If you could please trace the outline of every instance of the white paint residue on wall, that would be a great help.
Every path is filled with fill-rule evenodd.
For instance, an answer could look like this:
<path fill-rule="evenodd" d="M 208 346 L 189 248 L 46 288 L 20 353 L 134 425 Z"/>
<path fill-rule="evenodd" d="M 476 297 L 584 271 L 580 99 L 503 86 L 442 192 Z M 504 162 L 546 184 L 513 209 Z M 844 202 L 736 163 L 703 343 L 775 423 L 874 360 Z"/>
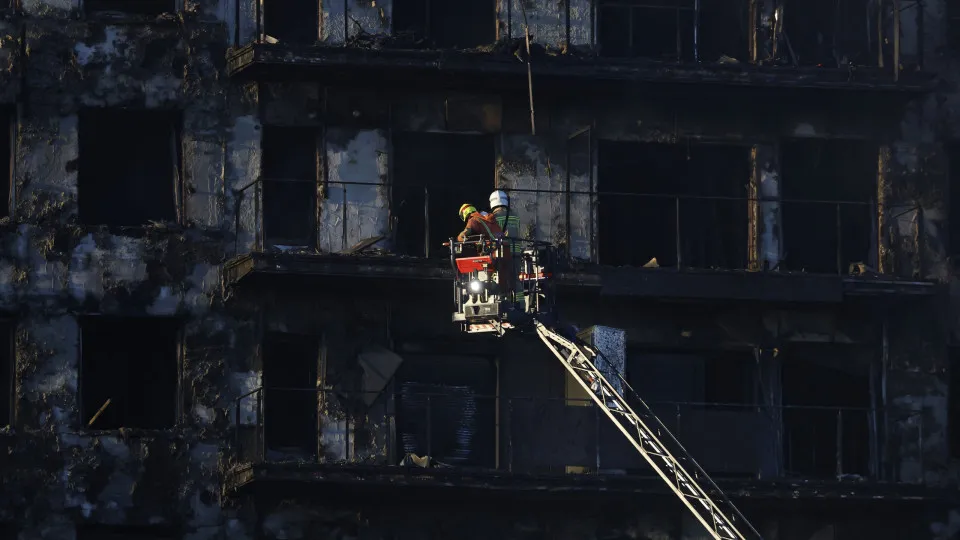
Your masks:
<path fill-rule="evenodd" d="M 325 251 L 338 251 L 355 244 L 361 240 L 388 232 L 389 203 L 386 196 L 387 190 L 381 185 L 387 176 L 388 158 L 386 137 L 381 130 L 360 130 L 353 133 L 330 129 L 328 133 L 328 144 L 326 151 L 328 163 L 328 192 L 322 208 L 319 232 L 321 249 Z M 346 146 L 329 142 L 347 140 Z M 344 225 L 346 229 L 346 243 L 343 239 Z"/>
<path fill-rule="evenodd" d="M 362 33 L 375 35 L 389 33 L 392 8 L 392 2 L 387 0 L 380 0 L 369 2 L 359 2 L 355 0 L 349 0 L 349 9 L 350 23 L 347 28 L 351 37 L 356 36 Z"/>
<path fill-rule="evenodd" d="M 245 395 L 260 387 L 262 383 L 260 373 L 253 371 L 246 372 L 235 372 L 231 374 L 230 387 L 234 396 L 238 396 Z M 257 399 L 256 394 L 251 394 L 240 400 L 239 408 L 240 412 L 240 425 L 248 426 L 256 424 L 256 407 Z M 232 425 L 236 425 L 236 418 L 237 404 L 236 400 L 231 400 L 230 420 Z"/>
<path fill-rule="evenodd" d="M 85 66 L 95 61 L 100 62 L 105 62 L 119 55 L 117 45 L 121 40 L 119 28 L 108 25 L 105 29 L 106 36 L 104 40 L 90 45 L 79 41 L 74 47 L 74 51 L 79 65 Z"/>
<path fill-rule="evenodd" d="M 526 9 L 526 20 L 530 28 L 530 33 L 535 43 L 554 49 L 562 48 L 566 40 L 566 11 L 565 4 L 561 2 L 539 1 L 532 9 L 529 2 L 523 0 L 502 0 L 499 12 L 500 23 L 509 30 L 510 36 L 516 38 L 524 37 L 524 18 L 523 9 Z M 505 3 L 512 1 L 512 5 L 508 9 Z"/>
<path fill-rule="evenodd" d="M 768 269 L 776 268 L 780 261 L 780 241 L 777 230 L 780 217 L 780 193 L 778 171 L 770 170 L 761 165 L 759 192 L 763 201 L 760 206 L 761 217 L 763 225 L 760 240 L 760 248 L 762 261 Z"/>
<path fill-rule="evenodd" d="M 588 46 L 592 44 L 592 27 L 593 23 L 591 15 L 591 0 L 566 0 L 569 4 L 570 24 L 570 43 L 571 47 L 582 46 Z"/>
<path fill-rule="evenodd" d="M 256 228 L 258 221 L 256 199 L 257 191 L 253 185 L 237 196 L 234 191 L 242 189 L 259 176 L 261 163 L 261 133 L 259 120 L 253 116 L 241 116 L 235 120 L 227 146 L 226 163 L 231 172 L 231 180 L 224 194 L 225 202 L 224 210 L 231 229 L 238 235 L 236 245 L 239 253 L 250 252 L 254 247 L 256 236 Z M 236 196 L 241 197 L 239 212 L 239 230 L 236 229 Z"/>

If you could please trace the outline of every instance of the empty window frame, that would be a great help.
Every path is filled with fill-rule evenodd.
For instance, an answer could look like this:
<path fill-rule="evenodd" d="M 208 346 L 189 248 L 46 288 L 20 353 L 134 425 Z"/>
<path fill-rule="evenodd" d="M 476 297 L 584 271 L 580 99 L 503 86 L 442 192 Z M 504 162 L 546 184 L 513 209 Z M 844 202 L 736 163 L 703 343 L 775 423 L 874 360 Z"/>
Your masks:
<path fill-rule="evenodd" d="M 181 166 L 182 158 L 179 114 L 173 112 L 126 109 L 82 109 L 79 115 L 79 147 L 78 194 L 79 216 L 82 223 L 92 225 L 123 226 L 142 226 L 152 222 L 179 222 L 182 197 Z"/>
<path fill-rule="evenodd" d="M 264 417 L 265 441 L 268 452 L 274 453 L 307 456 L 316 456 L 318 443 L 317 432 L 317 417 L 318 403 L 317 380 L 320 357 L 320 336 L 271 332 L 264 334 L 262 352 L 264 396 Z"/>
<path fill-rule="evenodd" d="M 395 384 L 397 459 L 402 459 L 405 454 L 428 455 L 438 461 L 452 465 L 494 468 L 496 461 L 496 396 L 497 368 L 493 359 L 477 356 L 459 356 L 440 354 L 404 355 L 404 362 L 397 371 Z"/>
<path fill-rule="evenodd" d="M 717 62 L 724 57 L 746 60 L 748 53 L 748 38 L 751 30 L 748 0 L 727 0 L 698 3 L 694 0 L 600 0 L 598 7 L 598 37 L 600 55 L 612 57 L 640 57 L 660 60 Z"/>
<path fill-rule="evenodd" d="M 782 351 L 781 376 L 784 432 L 783 445 L 784 466 L 789 473 L 800 476 L 827 478 L 842 474 L 868 475 L 870 471 L 870 458 L 875 437 L 872 427 L 871 396 L 868 365 L 863 360 L 869 353 L 851 346 L 828 344 L 805 343 L 786 346 Z"/>
<path fill-rule="evenodd" d="M 779 49 L 785 61 L 803 66 L 840 67 L 850 65 L 868 66 L 876 65 L 879 45 L 878 29 L 890 21 L 877 19 L 883 15 L 876 7 L 879 3 L 868 0 L 786 0 L 782 11 L 783 27 Z"/>
<path fill-rule="evenodd" d="M 736 411 L 738 406 L 755 405 L 759 397 L 757 390 L 759 371 L 752 351 L 707 350 L 703 351 L 661 351 L 631 347 L 628 351 L 626 372 L 628 380 L 646 402 L 680 402 L 692 404 L 709 404 L 711 409 L 718 405 L 732 405 Z"/>
<path fill-rule="evenodd" d="M 180 321 L 174 318 L 158 317 L 125 317 L 89 316 L 81 318 L 81 376 L 80 384 L 81 404 L 81 419 L 84 427 L 95 429 L 137 428 L 142 429 L 167 429 L 175 426 L 179 409 L 180 341 Z"/>
<path fill-rule="evenodd" d="M 496 38 L 497 12 L 497 0 L 461 0 L 454 2 L 439 0 L 393 0 L 392 20 L 394 36 L 406 43 L 424 42 L 428 47 L 462 49 L 493 43 Z"/>
<path fill-rule="evenodd" d="M 92 13 L 112 12 L 139 15 L 158 15 L 164 13 L 173 13 L 177 11 L 177 0 L 82 0 L 82 4 L 85 12 Z"/>
<path fill-rule="evenodd" d="M 479 208 L 485 207 L 494 185 L 495 171 L 495 154 L 494 137 L 486 135 L 462 135 L 458 134 L 395 132 L 393 143 L 394 160 L 391 213 L 395 220 L 395 250 L 401 254 L 413 256 L 448 257 L 442 244 L 462 231 L 464 226 L 457 213 L 461 204 L 470 202 Z"/>
<path fill-rule="evenodd" d="M 294 2 L 287 0 L 263 0 L 263 10 L 262 29 L 263 33 L 278 40 L 282 43 L 314 44 L 318 41 L 320 33 L 320 2 Z M 354 24 L 353 20 L 349 16 L 339 19 L 348 24 Z M 352 28 L 350 33 L 356 30 Z"/>
<path fill-rule="evenodd" d="M 820 139 L 792 139 L 781 142 L 781 209 L 783 236 L 783 265 L 787 270 L 817 273 L 848 273 L 851 264 L 860 263 L 872 264 L 875 258 L 876 214 L 874 202 L 876 196 L 879 149 L 877 144 L 867 141 Z"/>
<path fill-rule="evenodd" d="M 14 164 L 16 133 L 16 107 L 0 107 L 0 218 L 11 216 L 14 170 Z"/>
<path fill-rule="evenodd" d="M 659 266 L 678 266 L 698 268 L 745 268 L 747 256 L 748 205 L 746 188 L 750 175 L 749 147 L 743 146 L 685 143 L 675 144 L 601 141 L 599 146 L 598 185 L 598 254 L 600 264 L 619 266 L 642 266 L 655 257 Z"/>
<path fill-rule="evenodd" d="M 261 175 L 263 186 L 263 230 L 267 246 L 314 247 L 316 243 L 318 182 L 320 138 L 318 129 L 311 127 L 295 127 L 263 126 Z"/>
<path fill-rule="evenodd" d="M 632 386 L 663 422 L 697 458 L 706 470 L 712 473 L 738 476 L 755 474 L 762 464 L 773 461 L 777 430 L 770 418 L 770 411 L 749 406 L 757 404 L 758 370 L 751 351 L 705 350 L 657 350 L 629 347 L 627 357 L 627 377 Z"/>

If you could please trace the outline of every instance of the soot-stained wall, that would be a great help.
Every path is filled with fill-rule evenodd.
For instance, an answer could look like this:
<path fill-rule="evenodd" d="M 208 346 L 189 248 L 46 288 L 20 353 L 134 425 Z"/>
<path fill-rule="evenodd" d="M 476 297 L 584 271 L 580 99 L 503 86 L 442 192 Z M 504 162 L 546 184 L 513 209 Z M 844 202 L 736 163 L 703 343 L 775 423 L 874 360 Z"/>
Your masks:
<path fill-rule="evenodd" d="M 391 122 L 366 122 L 362 105 L 359 122 L 329 122 L 317 115 L 323 92 L 315 85 L 260 86 L 226 80 L 224 55 L 234 36 L 237 4 L 241 8 L 239 35 L 252 36 L 253 3 L 209 0 L 179 3 L 183 15 L 125 25 L 94 17 L 76 18 L 82 6 L 72 0 L 24 0 L 25 18 L 0 21 L 0 105 L 12 105 L 16 120 L 11 217 L 0 220 L 0 309 L 16 316 L 15 420 L 5 440 L 1 520 L 18 522 L 22 538 L 76 538 L 76 522 L 174 526 L 184 538 L 253 537 L 257 517 L 220 499 L 220 481 L 232 455 L 227 442 L 235 417 L 234 398 L 261 385 L 256 317 L 266 308 L 281 313 L 278 299 L 224 306 L 219 268 L 225 258 L 255 249 L 263 224 L 256 188 L 245 188 L 261 174 L 261 125 L 308 125 L 323 129 L 318 154 L 326 182 L 318 193 L 317 245 L 323 251 L 337 251 L 390 230 L 389 189 L 391 143 L 394 131 L 451 131 L 496 134 L 497 159 L 490 183 L 518 189 L 596 190 L 596 140 L 675 141 L 687 136 L 743 141 L 753 146 L 758 190 L 774 198 L 778 193 L 777 141 L 786 136 L 878 138 L 879 270 L 901 277 L 951 280 L 944 249 L 946 172 L 941 137 L 956 134 L 955 54 L 935 55 L 946 31 L 945 1 L 905 10 L 901 51 L 906 58 L 917 58 L 922 43 L 928 65 L 947 74 L 938 92 L 888 116 L 827 107 L 715 94 L 713 102 L 614 95 L 601 106 L 560 98 L 538 105 L 538 135 L 502 127 L 525 124 L 525 111 L 506 113 L 481 95 L 479 121 L 459 123 L 449 117 L 450 95 L 386 95 L 395 110 Z M 179 112 L 178 220 L 122 230 L 79 224 L 80 109 L 91 107 L 128 107 Z M 181 373 L 177 403 L 178 427 L 168 431 L 101 432 L 83 427 L 79 314 L 174 316 L 183 320 L 177 355 Z M 946 453 L 945 347 L 938 327 L 917 314 L 946 312 L 945 306 L 917 303 L 889 312 L 878 338 L 885 355 L 886 404 L 901 423 L 895 450 L 907 455 L 895 477 L 938 486 L 952 480 L 954 467 Z M 551 50 L 588 49 L 596 42 L 590 1 L 530 2 L 497 2 L 495 22 L 499 37 L 522 37 L 524 10 L 535 43 Z M 569 236 L 572 256 L 589 261 L 595 254 L 596 213 L 590 195 L 573 195 L 568 224 L 563 193 L 517 195 L 514 203 L 532 237 L 561 243 Z M 389 34 L 393 2 L 322 2 L 318 41 L 340 46 L 364 34 Z M 351 330 L 350 343 L 389 343 L 373 307 L 362 305 L 336 311 L 308 328 L 298 313 L 275 316 L 270 331 Z M 292 509 L 263 514 L 262 533 L 271 538 L 302 538 L 335 526 L 387 535 L 392 527 L 417 528 L 401 520 L 315 526 L 312 512 Z M 777 234 L 778 204 L 766 201 L 759 211 L 760 258 L 772 269 L 786 248 Z M 564 521 L 515 519 L 516 536 L 560 529 L 580 537 L 611 537 L 604 524 L 559 525 Z M 638 340 L 655 321 L 625 323 L 591 315 L 578 322 L 628 328 L 628 340 Z M 649 536 L 671 534 L 676 524 L 632 524 L 610 524 L 628 537 L 639 527 Z M 960 517 L 938 517 L 929 532 L 946 539 L 960 527 Z M 241 403 L 241 426 L 254 423 L 253 401 Z M 383 434 L 370 427 L 370 448 L 379 448 Z M 923 9 L 925 35 L 917 34 L 919 9 Z M 343 345 L 342 358 L 355 358 L 353 346 Z M 921 428 L 925 444 L 909 443 Z M 720 100 L 729 105 L 722 114 L 712 110 Z M 944 331 L 958 332 L 955 317 Z"/>
<path fill-rule="evenodd" d="M 2 221 L 0 304 L 16 320 L 15 417 L 6 440 L 9 448 L 2 476 L 12 488 L 3 495 L 2 520 L 16 523 L 21 538 L 75 538 L 78 522 L 170 526 L 192 537 L 246 536 L 233 515 L 219 504 L 220 481 L 233 396 L 251 384 L 248 335 L 248 317 L 222 308 L 219 266 L 231 246 L 225 225 L 234 221 L 233 190 L 257 175 L 259 138 L 254 98 L 244 86 L 223 84 L 222 75 L 228 34 L 226 2 L 187 3 L 181 17 L 119 24 L 93 18 L 77 20 L 77 2 L 23 2 L 24 17 L 4 21 L 0 33 L 0 104 L 11 105 L 17 124 L 14 137 L 12 215 Z M 103 107 L 178 112 L 177 178 L 169 181 L 168 193 L 177 200 L 176 219 L 123 229 L 80 223 L 78 174 L 82 109 Z M 170 316 L 180 320 L 175 355 L 170 355 L 182 382 L 173 391 L 178 424 L 173 430 L 100 430 L 85 427 L 94 411 L 81 411 L 81 315 Z M 147 362 L 134 351 L 126 352 L 127 370 L 146 369 L 135 362 Z M 93 202 L 107 208 L 125 204 L 119 200 Z"/>

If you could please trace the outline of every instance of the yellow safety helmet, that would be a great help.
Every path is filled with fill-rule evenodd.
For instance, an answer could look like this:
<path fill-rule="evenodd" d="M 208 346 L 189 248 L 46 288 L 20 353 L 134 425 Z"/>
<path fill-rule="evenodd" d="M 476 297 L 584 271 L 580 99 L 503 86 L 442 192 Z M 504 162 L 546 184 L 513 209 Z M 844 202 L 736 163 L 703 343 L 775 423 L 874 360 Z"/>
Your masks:
<path fill-rule="evenodd" d="M 470 215 L 477 212 L 477 210 L 472 204 L 465 203 L 460 207 L 459 214 L 460 218 L 466 222 Z"/>

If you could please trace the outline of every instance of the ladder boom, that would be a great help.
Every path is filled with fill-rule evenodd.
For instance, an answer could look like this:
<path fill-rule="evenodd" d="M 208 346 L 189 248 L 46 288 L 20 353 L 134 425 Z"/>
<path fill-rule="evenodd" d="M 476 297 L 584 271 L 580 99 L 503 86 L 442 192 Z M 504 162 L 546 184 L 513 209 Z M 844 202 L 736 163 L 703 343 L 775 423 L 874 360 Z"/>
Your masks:
<path fill-rule="evenodd" d="M 603 357 L 594 348 L 579 344 L 562 336 L 535 319 L 534 324 L 539 337 L 618 428 L 646 461 L 707 530 L 715 540 L 763 540 L 757 532 L 642 400 L 632 390 L 619 373 L 615 373 L 626 392 L 633 393 L 639 411 L 634 410 L 597 367 L 595 359 Z"/>

